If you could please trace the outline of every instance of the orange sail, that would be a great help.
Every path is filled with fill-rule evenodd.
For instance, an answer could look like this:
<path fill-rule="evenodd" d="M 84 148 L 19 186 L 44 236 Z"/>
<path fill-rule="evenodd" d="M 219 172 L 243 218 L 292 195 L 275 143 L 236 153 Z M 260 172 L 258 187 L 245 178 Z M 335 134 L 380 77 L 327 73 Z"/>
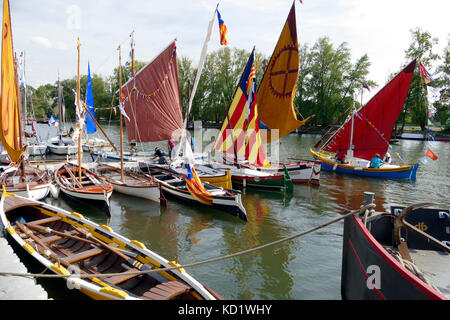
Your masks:
<path fill-rule="evenodd" d="M 13 162 L 19 162 L 25 148 L 20 148 L 18 139 L 19 131 L 19 103 L 15 73 L 11 27 L 9 0 L 4 0 L 3 7 L 2 51 L 1 62 L 1 98 L 0 121 L 0 135 L 2 144 L 7 151 L 10 158 Z"/>
<path fill-rule="evenodd" d="M 259 118 L 265 126 L 269 128 L 267 136 L 268 142 L 275 140 L 276 136 L 272 134 L 275 129 L 279 130 L 278 139 L 288 134 L 304 124 L 311 118 L 308 118 L 302 121 L 298 121 L 293 103 L 296 91 L 299 68 L 299 60 L 295 10 L 295 2 L 294 2 L 276 46 L 266 70 L 257 93 L 257 98 L 259 109 Z"/>

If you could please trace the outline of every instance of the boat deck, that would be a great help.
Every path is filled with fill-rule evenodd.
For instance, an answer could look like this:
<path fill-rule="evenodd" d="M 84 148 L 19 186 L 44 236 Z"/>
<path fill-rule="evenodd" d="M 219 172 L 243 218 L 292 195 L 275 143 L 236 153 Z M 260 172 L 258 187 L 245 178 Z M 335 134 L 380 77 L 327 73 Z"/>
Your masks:
<path fill-rule="evenodd" d="M 421 250 L 413 249 L 409 248 L 409 253 L 414 263 L 418 268 L 433 285 L 445 296 L 450 299 L 450 271 L 448 267 L 450 264 L 450 254 L 441 251 L 427 250 Z M 399 251 L 391 247 L 386 247 L 397 252 Z"/>

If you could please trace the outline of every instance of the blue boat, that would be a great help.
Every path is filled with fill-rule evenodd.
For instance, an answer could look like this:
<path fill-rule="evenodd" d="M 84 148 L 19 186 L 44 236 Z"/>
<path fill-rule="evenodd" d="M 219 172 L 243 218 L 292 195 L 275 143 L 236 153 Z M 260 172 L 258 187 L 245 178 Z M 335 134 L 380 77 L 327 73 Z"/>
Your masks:
<path fill-rule="evenodd" d="M 344 123 L 324 145 L 318 151 L 310 150 L 315 159 L 322 162 L 321 169 L 345 174 L 390 179 L 408 179 L 415 180 L 419 164 L 392 163 L 388 153 L 389 143 L 393 128 L 402 110 L 410 85 L 416 62 L 415 59 L 383 88 L 365 105 L 357 111 L 355 107 Z M 373 161 L 374 166 L 371 160 L 376 157 L 380 157 L 377 161 Z M 323 138 L 313 147 L 318 147 Z M 395 150 L 394 154 L 403 159 Z"/>

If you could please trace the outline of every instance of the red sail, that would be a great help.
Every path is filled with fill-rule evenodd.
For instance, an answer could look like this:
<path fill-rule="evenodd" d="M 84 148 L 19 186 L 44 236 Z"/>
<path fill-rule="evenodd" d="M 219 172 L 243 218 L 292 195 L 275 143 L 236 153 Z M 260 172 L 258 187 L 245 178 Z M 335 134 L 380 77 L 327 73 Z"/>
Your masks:
<path fill-rule="evenodd" d="M 123 104 L 126 114 L 130 119 L 125 118 L 128 140 L 134 140 L 138 142 L 160 141 L 169 139 L 173 131 L 181 129 L 183 125 L 180 100 L 176 48 L 176 44 L 174 41 L 159 55 L 136 74 L 135 81 L 131 78 L 126 84 L 122 86 Z"/>
<path fill-rule="evenodd" d="M 403 107 L 408 92 L 416 61 L 415 59 L 401 72 L 394 78 L 381 90 L 362 108 L 354 115 L 353 141 L 354 149 L 354 157 L 369 160 L 378 152 L 382 158 L 387 150 L 394 125 L 398 118 Z M 351 126 L 353 120 L 349 120 L 340 128 L 328 143 L 324 146 L 323 150 L 332 152 L 345 151 L 350 149 Z"/>

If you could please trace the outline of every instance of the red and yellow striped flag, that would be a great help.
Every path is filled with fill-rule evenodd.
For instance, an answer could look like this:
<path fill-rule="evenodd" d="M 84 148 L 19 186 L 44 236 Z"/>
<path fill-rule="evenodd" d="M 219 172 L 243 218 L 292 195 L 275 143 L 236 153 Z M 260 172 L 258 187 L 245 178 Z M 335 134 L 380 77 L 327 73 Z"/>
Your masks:
<path fill-rule="evenodd" d="M 191 164 L 187 164 L 187 171 L 188 173 L 185 179 L 187 189 L 194 198 L 198 201 L 204 204 L 211 205 L 213 196 L 211 193 L 206 190 L 203 184 L 200 180 L 194 168 L 189 165 Z"/>

